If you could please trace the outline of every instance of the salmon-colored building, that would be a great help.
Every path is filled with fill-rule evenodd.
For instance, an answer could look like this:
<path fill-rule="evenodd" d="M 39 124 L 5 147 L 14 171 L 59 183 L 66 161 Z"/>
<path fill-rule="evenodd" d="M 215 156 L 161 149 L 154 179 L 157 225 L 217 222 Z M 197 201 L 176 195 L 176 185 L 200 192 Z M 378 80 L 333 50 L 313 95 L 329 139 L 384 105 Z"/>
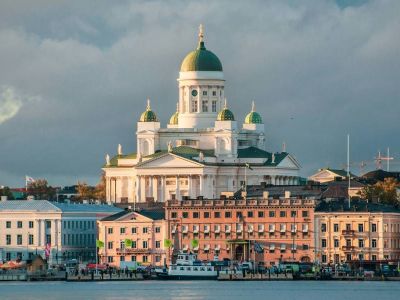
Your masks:
<path fill-rule="evenodd" d="M 130 210 L 126 210 L 105 218 L 98 222 L 99 239 L 104 243 L 104 247 L 99 250 L 100 262 L 106 264 L 116 267 L 120 267 L 122 262 L 128 262 L 132 261 L 144 265 L 163 266 L 166 259 L 166 252 L 164 249 L 164 240 L 166 237 L 165 231 L 166 227 L 164 210 L 143 210 L 139 212 Z M 131 245 L 126 245 L 127 240 L 131 241 Z"/>
<path fill-rule="evenodd" d="M 171 200 L 166 203 L 167 234 L 170 240 L 174 241 L 176 247 L 187 251 L 191 250 L 198 253 L 198 258 L 202 260 L 211 260 L 215 258 L 219 260 L 228 259 L 235 261 L 248 261 L 263 262 L 266 266 L 275 264 L 281 261 L 314 261 L 314 255 L 314 217 L 315 199 L 299 199 L 291 197 L 276 199 L 264 195 L 265 197 L 254 199 L 233 200 L 229 199 L 211 200 Z M 193 239 L 198 241 L 198 247 L 196 242 L 192 244 Z"/>

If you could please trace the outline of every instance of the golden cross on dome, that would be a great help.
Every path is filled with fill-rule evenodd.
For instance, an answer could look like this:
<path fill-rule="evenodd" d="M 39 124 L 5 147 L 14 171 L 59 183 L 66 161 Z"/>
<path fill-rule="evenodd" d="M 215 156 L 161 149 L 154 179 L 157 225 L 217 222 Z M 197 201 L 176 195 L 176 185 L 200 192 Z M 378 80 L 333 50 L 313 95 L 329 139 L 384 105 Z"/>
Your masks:
<path fill-rule="evenodd" d="M 199 27 L 199 36 L 198 34 L 199 38 L 199 41 L 202 42 L 203 42 L 204 35 L 204 31 L 203 24 L 200 24 Z"/>
<path fill-rule="evenodd" d="M 224 105 L 224 109 L 227 109 L 227 98 L 225 98 Z"/>
<path fill-rule="evenodd" d="M 146 109 L 149 110 L 151 110 L 150 104 L 150 100 L 151 99 L 147 98 L 147 105 Z"/>
<path fill-rule="evenodd" d="M 251 111 L 254 112 L 255 110 L 255 102 L 253 99 L 252 104 L 252 106 Z"/>

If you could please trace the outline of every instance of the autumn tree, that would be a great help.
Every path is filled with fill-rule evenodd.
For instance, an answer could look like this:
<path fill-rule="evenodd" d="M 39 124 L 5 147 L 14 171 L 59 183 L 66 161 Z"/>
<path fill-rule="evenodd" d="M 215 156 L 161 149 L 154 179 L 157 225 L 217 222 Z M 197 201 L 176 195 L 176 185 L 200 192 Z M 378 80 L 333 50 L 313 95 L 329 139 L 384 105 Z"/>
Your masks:
<path fill-rule="evenodd" d="M 95 197 L 96 199 L 101 201 L 104 202 L 106 201 L 106 180 L 104 172 L 101 175 L 99 183 L 96 185 L 95 190 Z"/>
<path fill-rule="evenodd" d="M 80 182 L 78 181 L 77 185 L 78 199 L 81 200 L 95 199 L 95 189 L 87 184 L 86 182 Z"/>
<path fill-rule="evenodd" d="M 379 181 L 374 185 L 365 187 L 361 192 L 361 197 L 370 201 L 393 205 L 399 205 L 400 198 L 397 195 L 397 188 L 399 184 L 395 178 L 385 178 L 384 181 Z"/>
<path fill-rule="evenodd" d="M 27 187 L 27 194 L 35 197 L 35 199 L 40 200 L 51 200 L 55 198 L 56 194 L 56 189 L 51 186 L 49 186 L 47 180 L 43 179 L 38 179 L 33 182 L 30 182 Z"/>

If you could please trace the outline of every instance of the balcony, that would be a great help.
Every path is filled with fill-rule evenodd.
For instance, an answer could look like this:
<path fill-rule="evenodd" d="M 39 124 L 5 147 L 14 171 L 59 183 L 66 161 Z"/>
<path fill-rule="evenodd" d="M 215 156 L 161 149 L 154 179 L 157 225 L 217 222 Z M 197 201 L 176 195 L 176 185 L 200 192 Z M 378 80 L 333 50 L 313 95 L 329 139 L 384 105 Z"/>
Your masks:
<path fill-rule="evenodd" d="M 353 246 L 342 246 L 342 250 L 345 251 L 354 251 L 355 249 L 355 247 Z"/>
<path fill-rule="evenodd" d="M 342 230 L 342 235 L 345 236 L 354 236 L 355 232 L 354 230 Z"/>

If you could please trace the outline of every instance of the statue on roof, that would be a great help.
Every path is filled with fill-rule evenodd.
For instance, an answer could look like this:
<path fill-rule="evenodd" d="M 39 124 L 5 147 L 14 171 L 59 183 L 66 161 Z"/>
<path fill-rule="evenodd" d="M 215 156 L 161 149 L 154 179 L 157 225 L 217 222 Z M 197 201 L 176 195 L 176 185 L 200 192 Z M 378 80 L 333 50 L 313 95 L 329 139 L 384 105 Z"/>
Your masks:
<path fill-rule="evenodd" d="M 272 153 L 272 157 L 271 160 L 272 158 L 271 163 L 273 163 L 274 165 L 275 161 L 275 155 L 276 154 Z"/>
<path fill-rule="evenodd" d="M 204 154 L 201 150 L 199 153 L 199 161 L 202 161 L 200 162 L 204 161 Z"/>
<path fill-rule="evenodd" d="M 172 141 L 169 141 L 168 144 L 168 152 L 170 152 L 170 154 L 173 150 L 173 148 Z"/>
<path fill-rule="evenodd" d="M 120 144 L 118 144 L 117 154 L 119 155 L 123 155 L 122 149 L 122 145 Z"/>
<path fill-rule="evenodd" d="M 106 165 L 109 166 L 110 164 L 110 158 L 109 154 L 106 154 L 105 158 L 106 162 Z"/>

